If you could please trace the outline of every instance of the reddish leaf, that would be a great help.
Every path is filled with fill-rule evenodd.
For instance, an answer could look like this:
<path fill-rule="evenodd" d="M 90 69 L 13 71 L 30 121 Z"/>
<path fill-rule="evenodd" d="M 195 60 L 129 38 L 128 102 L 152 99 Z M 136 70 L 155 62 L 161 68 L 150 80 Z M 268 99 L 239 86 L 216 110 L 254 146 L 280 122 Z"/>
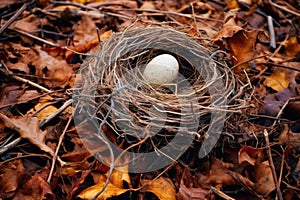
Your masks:
<path fill-rule="evenodd" d="M 35 173 L 35 174 L 24 182 L 21 187 L 18 191 L 16 195 L 14 196 L 13 200 L 20 200 L 18 199 L 27 200 L 33 200 L 33 199 L 37 200 L 41 200 L 45 199 L 49 200 L 53 200 L 55 199 L 50 186 L 38 173 Z"/>
<path fill-rule="evenodd" d="M 258 164 L 262 162 L 265 158 L 264 149 L 253 148 L 253 147 L 248 146 L 244 145 L 240 150 L 238 154 L 238 159 L 239 163 L 246 162 L 247 162 L 252 165 Z"/>
<path fill-rule="evenodd" d="M 6 193 L 12 192 L 16 191 L 19 186 L 21 181 L 25 174 L 25 170 L 21 159 L 17 159 L 15 160 L 2 165 L 0 169 L 0 186 L 1 184 L 0 191 L 0 196 L 5 196 L 10 194 L 3 194 Z"/>

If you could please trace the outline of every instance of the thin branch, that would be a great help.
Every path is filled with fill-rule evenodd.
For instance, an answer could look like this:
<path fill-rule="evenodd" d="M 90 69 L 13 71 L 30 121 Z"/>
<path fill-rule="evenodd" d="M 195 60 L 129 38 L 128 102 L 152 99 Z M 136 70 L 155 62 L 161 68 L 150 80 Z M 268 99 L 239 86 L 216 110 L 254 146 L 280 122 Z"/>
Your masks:
<path fill-rule="evenodd" d="M 59 47 L 59 45 L 43 39 L 38 37 L 26 32 L 16 29 L 8 29 L 14 31 L 18 33 L 26 36 L 39 41 L 46 44 L 50 46 L 57 47 Z"/>
<path fill-rule="evenodd" d="M 277 8 L 292 14 L 297 16 L 300 17 L 300 13 L 293 11 L 289 9 L 284 6 L 281 6 L 275 3 L 270 0 L 269 1 L 269 3 L 273 6 Z"/>
<path fill-rule="evenodd" d="M 7 145 L 1 146 L 0 151 L 0 155 L 1 155 L 10 149 L 11 149 L 19 144 L 22 139 L 23 138 L 19 137 L 17 138 L 8 144 Z"/>
<path fill-rule="evenodd" d="M 20 76 L 13 75 L 9 72 L 5 71 L 4 69 L 0 69 L 0 72 L 4 73 L 3 74 L 16 80 L 30 85 L 44 91 L 48 93 L 52 92 L 52 91 L 38 84 L 24 78 L 18 77 Z"/>
<path fill-rule="evenodd" d="M 270 146 L 268 133 L 266 129 L 264 129 L 264 133 L 266 144 L 267 151 L 269 156 L 268 155 L 269 159 L 269 164 L 272 172 L 273 178 L 274 183 L 277 191 L 277 193 L 279 200 L 283 200 L 282 193 L 280 189 L 280 183 L 278 183 L 275 167 L 273 162 L 271 150 Z"/>
<path fill-rule="evenodd" d="M 69 106 L 73 103 L 73 99 L 70 99 L 64 103 L 59 109 L 47 117 L 42 120 L 39 125 L 41 127 L 42 127 L 58 115 L 63 111 Z"/>
<path fill-rule="evenodd" d="M 70 116 L 68 121 L 62 134 L 60 135 L 58 144 L 57 145 L 56 150 L 53 156 L 52 163 L 49 175 L 47 181 L 49 183 L 50 183 L 52 176 L 53 175 L 56 161 L 57 158 L 58 160 L 58 153 L 60 148 L 66 132 L 73 118 L 75 112 L 73 112 L 71 116 Z M 62 163 L 61 160 L 60 163 Z"/>
<path fill-rule="evenodd" d="M 268 27 L 270 36 L 269 35 L 270 39 L 270 48 L 274 50 L 275 48 L 276 50 L 276 41 L 274 28 L 273 23 L 273 18 L 270 16 L 267 17 L 268 21 L 267 19 L 268 23 Z"/>

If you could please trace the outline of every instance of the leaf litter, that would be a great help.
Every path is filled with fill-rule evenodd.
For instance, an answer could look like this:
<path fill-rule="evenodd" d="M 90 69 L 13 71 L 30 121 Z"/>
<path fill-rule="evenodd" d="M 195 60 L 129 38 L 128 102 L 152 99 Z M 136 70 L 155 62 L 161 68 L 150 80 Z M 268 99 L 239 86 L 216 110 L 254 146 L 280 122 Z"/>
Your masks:
<path fill-rule="evenodd" d="M 92 199 L 106 185 L 106 189 L 96 199 L 238 199 L 300 199 L 300 166 L 299 162 L 300 140 L 300 104 L 299 91 L 300 87 L 299 62 L 300 49 L 299 6 L 296 1 L 273 1 L 261 0 L 257 1 L 237 0 L 221 1 L 217 0 L 201 1 L 178 1 L 172 0 L 144 1 L 80 0 L 67 2 L 42 0 L 30 1 L 4 1 L 0 7 L 1 26 L 0 39 L 0 147 L 6 151 L 1 151 L 0 164 L 0 199 Z M 161 25 L 168 26 L 191 35 L 201 43 L 213 51 L 221 50 L 225 55 L 218 54 L 217 58 L 225 61 L 235 74 L 241 89 L 237 94 L 235 101 L 241 102 L 244 106 L 238 114 L 229 115 L 224 128 L 224 133 L 212 152 L 204 160 L 197 157 L 197 144 L 168 168 L 144 174 L 130 174 L 124 165 L 123 171 L 114 170 L 109 175 L 109 167 L 102 164 L 86 149 L 77 133 L 76 129 L 85 127 L 77 127 L 72 123 L 64 130 L 73 110 L 64 111 L 60 109 L 71 97 L 75 77 L 78 69 L 86 57 L 95 53 L 101 46 L 101 42 L 106 40 L 115 32 L 121 32 L 132 23 L 134 27 Z M 115 144 L 124 149 L 126 145 L 106 127 L 104 130 Z M 95 149 L 99 151 L 107 151 L 105 146 L 99 147 L 94 143 Z M 270 46 L 270 39 L 276 39 L 275 49 Z M 51 168 L 54 159 L 61 160 Z M 41 126 L 41 122 L 50 116 L 48 121 Z M 268 134 L 268 143 L 264 135 L 265 130 Z M 275 30 L 275 36 L 271 36 L 270 30 Z M 89 129 L 85 135 L 90 135 Z M 60 135 L 64 136 L 60 142 Z"/>

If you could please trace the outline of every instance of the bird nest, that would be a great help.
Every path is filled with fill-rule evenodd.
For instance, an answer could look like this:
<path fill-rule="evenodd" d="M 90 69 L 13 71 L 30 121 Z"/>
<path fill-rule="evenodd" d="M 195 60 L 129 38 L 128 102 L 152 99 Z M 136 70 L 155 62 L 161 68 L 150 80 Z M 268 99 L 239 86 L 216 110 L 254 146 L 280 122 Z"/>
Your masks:
<path fill-rule="evenodd" d="M 113 34 L 109 40 L 103 43 L 99 52 L 82 67 L 83 88 L 80 92 L 83 107 L 90 117 L 96 117 L 99 123 L 110 127 L 118 138 L 123 139 L 127 145 L 138 144 L 133 147 L 134 151 L 153 151 L 167 145 L 177 135 L 181 136 L 173 148 L 181 148 L 186 143 L 191 144 L 183 138 L 196 138 L 203 141 L 208 136 L 221 133 L 226 113 L 226 103 L 235 86 L 235 82 L 229 68 L 213 59 L 209 50 L 202 46 L 191 36 L 169 28 L 161 27 L 144 27 Z M 150 60 L 159 55 L 168 53 L 174 56 L 179 64 L 179 75 L 171 84 L 158 84 L 148 83 L 143 76 L 144 67 Z M 205 146 L 209 149 L 211 144 L 218 138 L 212 137 L 211 141 Z"/>

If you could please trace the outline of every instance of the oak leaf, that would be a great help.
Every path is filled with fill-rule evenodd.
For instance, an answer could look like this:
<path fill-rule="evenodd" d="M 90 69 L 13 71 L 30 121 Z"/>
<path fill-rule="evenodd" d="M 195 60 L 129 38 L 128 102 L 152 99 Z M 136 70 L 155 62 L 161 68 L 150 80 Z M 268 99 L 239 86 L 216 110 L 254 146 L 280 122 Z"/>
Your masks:
<path fill-rule="evenodd" d="M 39 127 L 39 122 L 37 118 L 35 117 L 28 117 L 18 118 L 20 119 L 13 118 L 11 119 L 4 115 L 0 113 L 0 122 L 4 123 L 5 127 L 6 127 L 15 131 L 19 133 L 21 137 L 27 139 L 33 144 L 34 144 L 42 150 L 48 153 L 53 156 L 54 154 L 53 150 L 44 143 L 45 141 L 45 137 L 47 133 L 46 131 L 41 131 Z"/>

